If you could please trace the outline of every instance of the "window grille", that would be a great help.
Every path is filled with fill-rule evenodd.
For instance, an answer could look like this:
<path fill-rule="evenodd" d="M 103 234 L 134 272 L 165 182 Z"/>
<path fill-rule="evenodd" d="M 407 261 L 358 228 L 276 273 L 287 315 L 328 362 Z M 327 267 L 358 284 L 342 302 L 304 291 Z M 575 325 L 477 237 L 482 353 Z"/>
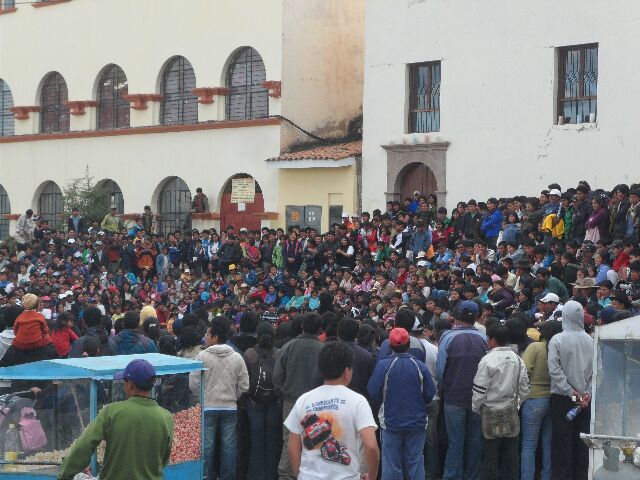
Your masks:
<path fill-rule="evenodd" d="M 41 98 L 40 129 L 41 133 L 69 132 L 70 118 L 69 109 L 64 105 L 68 100 L 68 92 L 66 83 L 64 79 L 59 73 L 53 72 L 47 76 L 42 87 Z"/>
<path fill-rule="evenodd" d="M 38 215 L 42 217 L 49 225 L 50 228 L 57 230 L 63 225 L 62 212 L 63 214 L 63 198 L 61 190 L 56 183 L 50 181 L 46 184 L 39 197 L 38 202 Z"/>
<path fill-rule="evenodd" d="M 243 120 L 268 117 L 269 103 L 268 90 L 263 84 L 266 80 L 266 73 L 265 66 L 261 57 L 255 49 L 248 47 L 239 51 L 233 58 L 229 66 L 226 80 L 229 91 L 226 101 L 226 119 L 231 120 Z"/>
<path fill-rule="evenodd" d="M 174 177 L 166 182 L 163 186 L 159 196 L 158 205 L 158 211 L 160 215 L 159 229 L 162 234 L 167 235 L 178 229 L 183 229 L 188 223 L 188 217 L 191 206 L 191 193 L 186 183 L 180 177 Z"/>
<path fill-rule="evenodd" d="M 11 92 L 7 83 L 0 79 L 0 137 L 12 136 L 15 132 L 14 128 L 14 115 L 11 109 L 14 106 Z"/>
<path fill-rule="evenodd" d="M 8 195 L 6 191 L 2 185 L 0 185 L 0 214 L 7 214 L 11 213 L 10 203 Z M 8 238 L 9 234 L 9 220 L 4 218 L 0 215 L 0 240 Z"/>
<path fill-rule="evenodd" d="M 100 183 L 100 188 L 107 200 L 109 207 L 115 206 L 118 214 L 124 214 L 124 201 L 123 194 L 119 186 L 115 181 L 109 179 Z"/>
<path fill-rule="evenodd" d="M 97 115 L 97 129 L 109 129 L 126 128 L 130 126 L 130 106 L 128 101 L 122 98 L 128 94 L 128 85 L 127 78 L 122 69 L 116 65 L 110 65 L 104 72 L 100 80 L 97 97 L 98 104 Z"/>
<path fill-rule="evenodd" d="M 558 75 L 558 116 L 562 117 L 562 123 L 572 124 L 595 121 L 597 113 L 598 51 L 598 44 L 591 44 L 559 48 Z"/>
<path fill-rule="evenodd" d="M 191 92 L 196 86 L 196 78 L 193 68 L 187 59 L 183 57 L 176 57 L 167 65 L 163 73 L 161 83 L 161 93 L 163 97 L 161 104 L 160 118 L 161 124 L 166 125 L 189 124 L 198 122 L 198 97 Z"/>
<path fill-rule="evenodd" d="M 410 65 L 409 70 L 410 77 L 409 82 L 410 93 L 409 104 L 409 133 L 415 133 L 436 132 L 440 130 L 440 96 L 441 74 L 441 62 L 433 62 L 414 64 Z"/>

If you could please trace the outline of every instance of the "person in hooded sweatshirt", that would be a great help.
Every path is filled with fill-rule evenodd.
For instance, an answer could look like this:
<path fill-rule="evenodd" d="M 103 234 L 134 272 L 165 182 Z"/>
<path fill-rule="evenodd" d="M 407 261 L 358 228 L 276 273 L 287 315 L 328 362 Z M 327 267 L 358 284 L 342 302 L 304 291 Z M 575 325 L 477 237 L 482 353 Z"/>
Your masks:
<path fill-rule="evenodd" d="M 590 406 L 592 383 L 592 367 L 594 340 L 584 331 L 584 310 L 581 304 L 575 301 L 569 301 L 564 306 L 562 314 L 562 332 L 554 336 L 548 344 L 548 363 L 550 379 L 550 408 L 552 427 L 552 440 L 551 459 L 553 479 L 587 480 L 589 465 L 589 448 L 580 440 L 580 433 L 590 433 Z M 572 422 L 567 421 L 566 416 L 567 412 L 579 404 L 583 408 Z"/>
<path fill-rule="evenodd" d="M 206 349 L 197 355 L 196 360 L 202 361 L 206 370 L 204 376 L 204 409 L 205 413 L 204 466 L 204 479 L 215 479 L 215 471 L 219 470 L 219 480 L 232 480 L 236 479 L 237 403 L 241 395 L 249 390 L 249 376 L 243 357 L 230 346 L 226 344 L 230 321 L 224 317 L 217 317 L 212 322 L 205 336 Z M 200 395 L 201 374 L 199 371 L 189 374 L 189 387 L 194 394 Z M 218 470 L 212 463 L 219 432 L 220 441 L 220 465 Z"/>
<path fill-rule="evenodd" d="M 125 355 L 151 353 L 157 353 L 157 347 L 153 341 L 138 331 L 140 320 L 138 312 L 130 311 L 125 313 L 123 320 L 124 329 L 115 337 L 116 350 L 118 355 Z"/>

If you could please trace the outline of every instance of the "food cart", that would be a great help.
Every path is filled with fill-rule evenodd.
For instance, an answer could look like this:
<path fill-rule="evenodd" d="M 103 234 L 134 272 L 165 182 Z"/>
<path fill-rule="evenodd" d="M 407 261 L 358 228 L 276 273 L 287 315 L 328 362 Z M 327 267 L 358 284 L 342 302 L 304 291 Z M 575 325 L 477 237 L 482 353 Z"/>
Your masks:
<path fill-rule="evenodd" d="M 198 361 L 159 354 L 145 354 L 41 361 L 12 367 L 0 368 L 0 480 L 50 480 L 58 475 L 60 465 L 74 442 L 105 405 L 125 399 L 122 380 L 113 380 L 114 373 L 123 370 L 129 362 L 137 358 L 144 358 L 156 368 L 157 377 L 152 396 L 159 404 L 171 412 L 174 418 L 174 441 L 169 464 L 164 471 L 165 480 L 202 478 L 203 468 L 202 450 L 204 429 L 202 409 L 203 391 L 194 396 L 188 388 L 188 375 L 193 371 L 203 376 L 203 364 Z M 98 477 L 105 448 L 103 441 L 92 458 L 90 470 L 92 476 Z M 17 444 L 18 448 L 9 447 L 11 451 L 5 450 L 5 446 Z"/>
<path fill-rule="evenodd" d="M 591 413 L 591 433 L 582 435 L 583 440 L 590 448 L 590 476 L 595 480 L 620 479 L 631 480 L 640 479 L 640 468 L 633 463 L 634 452 L 640 445 L 640 316 L 638 316 L 596 328 L 594 352 Z"/>

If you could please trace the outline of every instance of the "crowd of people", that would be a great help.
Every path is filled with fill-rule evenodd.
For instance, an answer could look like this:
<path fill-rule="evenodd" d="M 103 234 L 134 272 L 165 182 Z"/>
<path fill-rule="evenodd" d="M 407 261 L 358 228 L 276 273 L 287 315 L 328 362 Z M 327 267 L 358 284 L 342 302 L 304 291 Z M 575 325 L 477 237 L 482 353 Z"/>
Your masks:
<path fill-rule="evenodd" d="M 415 191 L 414 198 L 387 202 L 386 209 L 345 218 L 325 233 L 297 226 L 257 231 L 238 228 L 157 232 L 150 208 L 128 229 L 114 210 L 101 222 L 83 218 L 76 209 L 68 220 L 66 231 L 54 231 L 30 210 L 18 219 L 16 245 L 0 245 L 0 367 L 45 359 L 158 352 L 199 359 L 204 363 L 205 479 L 376 478 L 380 462 L 382 479 L 586 479 L 589 460 L 579 434 L 589 430 L 594 327 L 634 316 L 640 306 L 640 185 L 618 185 L 609 192 L 594 190 L 583 180 L 574 189 L 552 184 L 537 197 L 490 198 L 485 202 L 459 202 L 451 213 L 434 198 Z M 189 378 L 192 392 L 200 391 L 199 375 Z"/>

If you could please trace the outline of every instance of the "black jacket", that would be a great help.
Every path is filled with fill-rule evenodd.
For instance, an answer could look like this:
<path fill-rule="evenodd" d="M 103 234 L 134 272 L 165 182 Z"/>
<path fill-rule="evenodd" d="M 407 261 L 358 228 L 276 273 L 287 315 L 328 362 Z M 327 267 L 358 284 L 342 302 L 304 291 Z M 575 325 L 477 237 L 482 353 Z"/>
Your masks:
<path fill-rule="evenodd" d="M 585 224 L 592 212 L 592 208 L 590 202 L 585 200 L 574 207 L 574 213 L 572 219 L 570 238 L 579 242 L 583 242 L 586 233 Z"/>
<path fill-rule="evenodd" d="M 78 231 L 75 232 L 77 233 L 85 233 L 86 231 L 86 227 L 85 222 L 83 218 L 80 218 L 79 221 L 78 227 Z M 76 230 L 74 224 L 74 223 L 71 217 L 69 217 L 67 222 L 68 230 Z"/>
<path fill-rule="evenodd" d="M 627 213 L 630 207 L 630 203 L 627 201 L 623 201 L 613 207 L 612 212 L 612 236 L 614 240 L 620 239 L 624 239 L 626 237 L 627 223 Z"/>

